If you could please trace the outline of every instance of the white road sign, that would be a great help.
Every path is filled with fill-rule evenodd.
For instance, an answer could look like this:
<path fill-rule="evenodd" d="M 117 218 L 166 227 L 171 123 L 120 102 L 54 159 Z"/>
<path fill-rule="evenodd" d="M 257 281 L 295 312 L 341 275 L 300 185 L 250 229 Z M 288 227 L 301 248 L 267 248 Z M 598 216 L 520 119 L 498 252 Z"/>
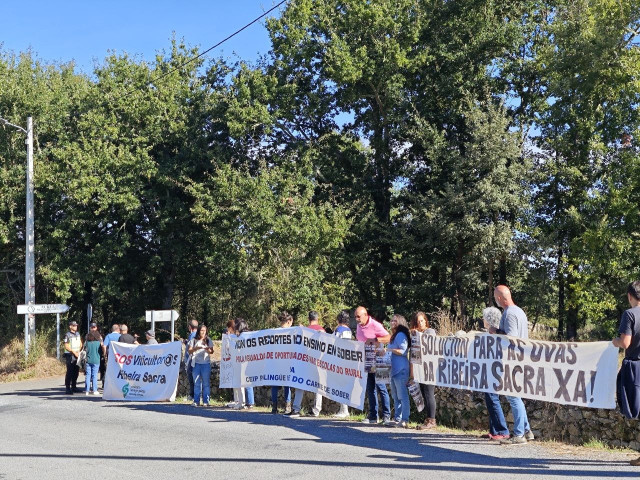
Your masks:
<path fill-rule="evenodd" d="M 17 305 L 17 314 L 52 314 L 65 313 L 69 310 L 69 306 L 65 304 L 30 304 L 26 305 Z"/>
<path fill-rule="evenodd" d="M 179 316 L 178 312 L 174 310 L 157 310 L 153 311 L 146 311 L 146 322 L 170 322 L 173 318 L 173 321 L 177 320 Z"/>

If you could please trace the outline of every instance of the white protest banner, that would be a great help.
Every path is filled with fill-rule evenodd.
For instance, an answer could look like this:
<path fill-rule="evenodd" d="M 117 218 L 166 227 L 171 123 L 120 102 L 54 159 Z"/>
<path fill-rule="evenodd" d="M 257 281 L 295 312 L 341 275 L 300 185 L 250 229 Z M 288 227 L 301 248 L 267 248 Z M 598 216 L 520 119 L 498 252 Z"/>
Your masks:
<path fill-rule="evenodd" d="M 181 357 L 181 342 L 175 342 L 153 345 L 135 345 L 116 342 L 110 342 L 103 399 L 107 400 L 142 401 L 174 401 L 176 393 Z"/>
<path fill-rule="evenodd" d="M 366 376 L 364 372 L 364 344 L 302 327 L 295 327 L 284 329 L 273 329 L 247 333 L 237 336 L 223 335 L 222 346 L 220 388 L 234 388 L 267 385 L 292 387 L 318 393 L 333 400 L 361 409 L 363 408 L 366 385 Z"/>
<path fill-rule="evenodd" d="M 596 408 L 615 408 L 615 397 L 618 351 L 610 342 L 550 342 L 524 339 L 476 332 L 461 336 L 444 337 L 421 334 L 419 338 L 421 349 L 421 366 L 414 365 L 414 379 L 419 382 L 440 386 L 526 398 L 569 405 Z"/>

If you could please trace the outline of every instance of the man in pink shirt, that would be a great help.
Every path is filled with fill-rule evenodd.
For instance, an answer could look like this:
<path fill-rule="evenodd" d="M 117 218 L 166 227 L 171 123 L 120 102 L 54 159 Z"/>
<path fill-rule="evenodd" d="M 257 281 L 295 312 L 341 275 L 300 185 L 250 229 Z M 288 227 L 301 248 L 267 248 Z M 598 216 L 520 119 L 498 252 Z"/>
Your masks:
<path fill-rule="evenodd" d="M 367 385 L 366 387 L 369 405 L 369 413 L 362 423 L 377 423 L 379 417 L 382 417 L 383 423 L 387 425 L 390 421 L 390 404 L 389 395 L 385 384 L 375 382 L 375 373 L 369 373 L 367 377 Z M 383 325 L 368 314 L 366 308 L 359 306 L 355 311 L 355 317 L 357 322 L 356 339 L 367 344 L 389 343 L 390 335 L 383 326 Z M 381 412 L 378 412 L 378 398 L 377 393 L 379 393 L 382 399 Z"/>

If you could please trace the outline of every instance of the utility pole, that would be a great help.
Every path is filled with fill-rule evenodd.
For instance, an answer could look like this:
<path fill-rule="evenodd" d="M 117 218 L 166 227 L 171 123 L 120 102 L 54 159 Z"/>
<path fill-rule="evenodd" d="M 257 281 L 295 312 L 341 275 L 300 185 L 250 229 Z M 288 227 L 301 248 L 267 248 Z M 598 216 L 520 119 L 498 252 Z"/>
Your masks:
<path fill-rule="evenodd" d="M 33 169 L 33 134 L 32 117 L 27 117 L 27 139 L 26 139 L 27 151 L 26 203 L 26 247 L 25 270 L 25 304 L 30 305 L 36 304 L 35 293 L 35 267 L 34 263 L 35 245 L 34 220 L 34 192 Z M 28 357 L 29 349 L 31 342 L 35 340 L 35 315 L 26 314 L 25 317 L 25 358 Z"/>
<path fill-rule="evenodd" d="M 34 257 L 35 245 L 34 222 L 34 201 L 33 197 L 34 193 L 33 174 L 33 134 L 32 117 L 27 117 L 27 129 L 11 123 L 5 119 L 0 117 L 0 124 L 10 126 L 17 129 L 26 134 L 27 158 L 26 187 L 26 222 L 25 239 L 26 243 L 25 264 L 25 305 L 35 304 L 35 274 Z M 31 314 L 25 313 L 25 358 L 27 358 L 31 341 L 35 338 L 35 315 Z"/>

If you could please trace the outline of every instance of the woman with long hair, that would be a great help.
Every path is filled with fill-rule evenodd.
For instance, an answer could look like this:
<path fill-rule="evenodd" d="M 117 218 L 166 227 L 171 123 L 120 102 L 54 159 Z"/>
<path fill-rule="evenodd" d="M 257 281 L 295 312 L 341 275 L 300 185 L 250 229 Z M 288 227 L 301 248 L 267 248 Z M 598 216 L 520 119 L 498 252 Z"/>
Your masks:
<path fill-rule="evenodd" d="M 427 417 L 425 419 L 423 424 L 417 427 L 418 430 L 428 430 L 436 427 L 436 421 L 435 417 L 436 411 L 435 386 L 431 384 L 427 384 L 419 383 L 422 394 L 425 400 Z M 431 334 L 435 335 L 437 333 L 430 326 L 427 315 L 423 311 L 419 311 L 413 314 L 410 326 L 411 332 L 416 331 L 425 334 Z M 413 370 L 411 370 L 411 378 L 413 378 Z M 411 369 L 413 369 L 413 365 L 411 365 Z"/>
<path fill-rule="evenodd" d="M 391 392 L 394 402 L 394 411 L 395 423 L 391 424 L 397 427 L 408 428 L 408 424 L 410 412 L 409 394 L 407 384 L 409 380 L 410 366 L 408 357 L 410 336 L 408 325 L 405 318 L 399 314 L 394 314 L 391 319 L 391 338 L 386 350 L 391 351 Z M 380 353 L 384 354 L 386 352 L 382 351 Z"/>
<path fill-rule="evenodd" d="M 97 377 L 100 364 L 100 352 L 103 342 L 102 338 L 95 323 L 92 323 L 89 332 L 86 336 L 86 342 L 85 342 L 87 357 L 86 356 L 85 379 L 85 394 L 88 395 L 91 393 L 94 395 L 100 395 L 98 391 L 98 384 Z"/>
<path fill-rule="evenodd" d="M 188 343 L 188 350 L 192 364 L 192 372 L 194 383 L 194 401 L 193 406 L 197 407 L 200 401 L 202 395 L 202 406 L 209 407 L 211 365 L 211 354 L 213 354 L 213 343 L 207 334 L 207 326 L 203 324 L 199 324 L 195 337 Z"/>

